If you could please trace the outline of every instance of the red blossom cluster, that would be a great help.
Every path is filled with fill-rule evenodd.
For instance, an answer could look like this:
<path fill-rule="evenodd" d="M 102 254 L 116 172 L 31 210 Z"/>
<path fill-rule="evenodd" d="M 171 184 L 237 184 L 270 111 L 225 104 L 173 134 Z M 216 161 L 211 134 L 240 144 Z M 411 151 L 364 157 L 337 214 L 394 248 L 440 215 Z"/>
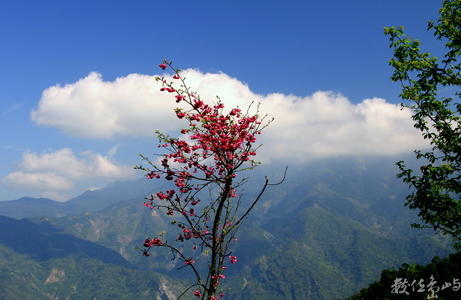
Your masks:
<path fill-rule="evenodd" d="M 193 107 L 189 112 L 179 108 L 174 109 L 179 119 L 188 119 L 190 128 L 181 130 L 181 134 L 188 134 L 191 141 L 176 139 L 171 139 L 161 136 L 166 142 L 159 147 L 168 148 L 172 152 L 164 155 L 162 166 L 169 175 L 166 179 L 171 180 L 175 177 L 181 179 L 176 182 L 177 187 L 184 188 L 184 182 L 192 177 L 199 177 L 196 173 L 200 171 L 204 174 L 206 179 L 214 179 L 231 175 L 235 176 L 235 171 L 242 163 L 250 160 L 256 153 L 252 147 L 256 140 L 255 136 L 261 133 L 257 114 L 253 116 L 244 116 L 239 109 L 233 109 L 227 114 L 223 113 L 224 104 L 219 101 L 216 105 L 212 106 L 205 104 L 194 96 L 185 97 L 183 94 L 176 95 L 177 102 L 185 101 Z M 171 171 L 170 162 L 183 164 L 182 172 Z M 159 178 L 159 174 L 155 172 L 147 173 L 147 178 Z M 208 163 L 208 157 L 214 160 L 213 164 Z M 163 88 L 160 90 L 167 90 L 172 88 Z"/>
<path fill-rule="evenodd" d="M 151 195 L 144 204 L 147 208 L 166 208 L 166 214 L 172 216 L 175 212 L 192 217 L 197 215 L 196 209 L 187 207 L 196 205 L 202 200 L 190 195 L 201 188 L 190 183 L 193 178 L 210 182 L 214 181 L 225 182 L 226 178 L 233 178 L 237 176 L 236 172 L 243 163 L 249 162 L 252 167 L 256 165 L 251 157 L 256 155 L 254 144 L 256 140 L 256 135 L 262 134 L 261 120 L 258 115 L 243 114 L 240 108 L 233 108 L 228 113 L 224 113 L 224 104 L 219 100 L 213 105 L 206 104 L 194 93 L 185 88 L 184 80 L 177 71 L 173 79 L 182 81 L 182 89 L 175 89 L 172 82 L 168 83 L 164 78 L 158 78 L 162 83 L 161 91 L 175 92 L 176 103 L 184 102 L 192 108 L 186 111 L 180 107 L 175 109 L 176 116 L 180 119 L 185 119 L 189 121 L 189 128 L 180 130 L 182 134 L 188 135 L 188 140 L 172 138 L 159 133 L 159 138 L 163 143 L 158 146 L 168 150 L 161 160 L 161 167 L 154 166 L 154 170 L 146 173 L 146 179 L 158 179 L 163 176 L 166 180 L 173 180 L 177 190 L 169 190 Z M 178 240 L 187 240 L 192 236 L 188 233 L 179 236 Z M 231 189 L 227 197 L 236 197 L 236 189 Z M 200 237 L 196 229 L 192 228 L 194 238 Z M 159 68 L 167 69 L 168 64 L 160 64 Z M 157 205 L 156 200 L 165 201 Z"/>
<path fill-rule="evenodd" d="M 229 260 L 232 264 L 236 264 L 237 262 L 237 257 L 235 256 L 229 256 Z"/>
<path fill-rule="evenodd" d="M 182 230 L 174 241 L 182 242 L 194 239 L 193 251 L 200 246 L 211 250 L 210 272 L 206 283 L 202 282 L 194 266 L 195 261 L 190 258 L 185 258 L 182 252 L 175 247 L 162 236 L 145 240 L 143 254 L 148 257 L 150 248 L 157 246 L 168 247 L 183 260 L 184 264 L 193 268 L 202 291 L 196 290 L 193 294 L 201 299 L 205 295 L 210 299 L 217 299 L 216 290 L 220 279 L 226 278 L 222 273 L 225 269 L 223 257 L 227 256 L 231 264 L 237 263 L 237 257 L 229 255 L 227 248 L 230 242 L 236 240 L 231 232 L 238 226 L 231 221 L 239 220 L 229 216 L 236 213 L 230 201 L 237 196 L 236 189 L 239 185 L 233 182 L 244 163 L 249 163 L 248 168 L 254 167 L 257 163 L 250 158 L 256 155 L 255 139 L 269 123 L 262 125 L 262 119 L 258 114 L 250 115 L 237 107 L 226 113 L 224 105 L 219 98 L 213 105 L 205 104 L 196 93 L 190 91 L 179 71 L 173 68 L 169 62 L 158 65 L 163 71 L 169 67 L 174 71 L 173 81 L 169 82 L 164 78 L 155 78 L 162 83 L 161 91 L 175 94 L 175 102 L 188 107 L 187 109 L 177 107 L 174 111 L 177 118 L 189 121 L 189 128 L 179 131 L 186 137 L 183 139 L 175 138 L 159 133 L 160 147 L 166 150 L 166 154 L 160 154 L 161 158 L 159 167 L 147 158 L 141 155 L 153 168 L 147 169 L 140 166 L 135 167 L 144 170 L 148 179 L 164 178 L 174 182 L 175 189 L 158 192 L 147 197 L 144 205 L 151 209 L 164 209 L 168 216 L 181 216 L 183 221 L 174 220 L 171 224 L 175 224 Z M 201 208 L 202 196 L 198 193 L 206 187 L 212 189 L 211 185 L 219 191 L 218 199 L 209 201 Z M 179 80 L 180 88 L 173 87 Z M 241 217 L 238 223 L 245 217 Z"/>
<path fill-rule="evenodd" d="M 144 243 L 144 247 L 151 247 L 161 245 L 164 243 L 159 239 L 155 238 L 153 239 L 146 239 Z"/>

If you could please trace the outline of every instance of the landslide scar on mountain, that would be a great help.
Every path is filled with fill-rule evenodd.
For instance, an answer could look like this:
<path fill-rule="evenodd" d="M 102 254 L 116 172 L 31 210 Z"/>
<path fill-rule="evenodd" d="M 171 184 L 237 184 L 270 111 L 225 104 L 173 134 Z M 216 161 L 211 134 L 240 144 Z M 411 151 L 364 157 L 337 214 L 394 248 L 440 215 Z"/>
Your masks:
<path fill-rule="evenodd" d="M 51 273 L 47 279 L 46 278 L 45 284 L 50 283 L 58 282 L 59 281 L 64 278 L 65 278 L 65 274 L 64 270 L 59 270 L 53 267 Z"/>

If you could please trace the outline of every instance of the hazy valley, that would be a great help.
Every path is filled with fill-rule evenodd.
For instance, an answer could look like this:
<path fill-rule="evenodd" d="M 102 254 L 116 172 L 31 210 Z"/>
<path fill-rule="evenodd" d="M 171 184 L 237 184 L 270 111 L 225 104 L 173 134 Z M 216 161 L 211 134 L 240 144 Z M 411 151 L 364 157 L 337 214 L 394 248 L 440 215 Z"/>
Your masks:
<path fill-rule="evenodd" d="M 226 299 L 335 299 L 347 297 L 377 279 L 383 269 L 407 263 L 428 264 L 434 255 L 446 257 L 452 250 L 448 239 L 433 235 L 433 231 L 412 229 L 409 224 L 417 221 L 416 213 L 403 206 L 405 196 L 409 193 L 408 187 L 395 178 L 396 170 L 394 162 L 400 158 L 371 156 L 367 157 L 348 157 L 314 161 L 303 165 L 290 166 L 286 180 L 282 185 L 271 187 L 247 221 L 239 230 L 234 252 L 240 261 L 226 272 L 226 283 L 230 289 L 226 293 Z M 162 212 L 148 209 L 142 205 L 144 196 L 165 188 L 164 182 L 142 179 L 132 181 L 116 182 L 101 190 L 89 191 L 67 202 L 61 203 L 46 199 L 26 198 L 0 202 L 0 237 L 0 299 L 174 299 L 187 281 L 188 273 L 175 270 L 181 265 L 176 265 L 168 251 L 154 251 L 148 259 L 135 247 L 141 245 L 146 237 L 153 237 L 163 230 L 170 230 L 172 236 L 176 235 L 176 228 L 169 225 L 171 219 Z M 260 180 L 266 175 L 278 181 L 283 171 L 283 165 L 271 167 L 261 167 L 246 173 L 251 179 L 243 195 L 249 199 L 257 193 Z"/>

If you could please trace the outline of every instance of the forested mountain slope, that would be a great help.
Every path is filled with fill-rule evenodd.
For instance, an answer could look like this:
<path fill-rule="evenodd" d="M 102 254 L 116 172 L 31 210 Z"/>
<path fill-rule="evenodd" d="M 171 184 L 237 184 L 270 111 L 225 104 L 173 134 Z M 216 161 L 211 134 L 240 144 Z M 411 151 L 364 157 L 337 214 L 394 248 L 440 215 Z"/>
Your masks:
<path fill-rule="evenodd" d="M 240 262 L 228 269 L 226 281 L 231 289 L 227 291 L 226 299 L 334 299 L 347 297 L 377 279 L 383 269 L 407 263 L 428 264 L 435 254 L 445 258 L 450 252 L 449 241 L 435 235 L 430 231 L 422 231 L 410 228 L 410 223 L 417 221 L 415 213 L 402 206 L 409 189 L 395 178 L 396 169 L 393 162 L 397 159 L 390 157 L 350 157 L 315 161 L 291 168 L 283 185 L 271 187 L 245 224 L 238 232 L 238 239 L 233 253 L 238 256 Z M 188 272 L 177 271 L 178 266 L 168 251 L 153 251 L 151 257 L 145 258 L 136 247 L 141 245 L 146 237 L 154 237 L 164 230 L 170 230 L 172 238 L 176 235 L 176 228 L 169 225 L 171 218 L 160 211 L 148 209 L 142 205 L 143 197 L 139 196 L 110 204 L 102 210 L 58 218 L 37 217 L 32 220 L 61 228 L 67 233 L 111 249 L 119 253 L 137 269 L 150 270 L 187 282 Z M 248 173 L 252 178 L 245 191 L 245 197 L 252 198 L 258 191 L 258 183 L 265 174 L 275 177 L 281 174 L 280 168 L 271 169 L 262 167 Z M 158 191 L 159 182 L 145 179 L 153 187 L 151 191 Z M 193 250 L 186 246 L 185 252 Z"/>

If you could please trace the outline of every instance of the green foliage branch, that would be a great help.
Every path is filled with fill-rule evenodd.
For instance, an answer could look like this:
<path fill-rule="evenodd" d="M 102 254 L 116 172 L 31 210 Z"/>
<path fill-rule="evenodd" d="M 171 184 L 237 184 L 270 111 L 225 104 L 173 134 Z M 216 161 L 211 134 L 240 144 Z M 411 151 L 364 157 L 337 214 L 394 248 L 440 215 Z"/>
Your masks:
<path fill-rule="evenodd" d="M 420 48 L 420 41 L 407 37 L 404 33 L 404 27 L 396 27 L 384 28 L 384 33 L 390 37 L 390 46 L 394 52 L 394 57 L 389 61 L 394 70 L 391 80 L 401 83 L 402 91 L 400 97 L 410 103 L 401 105 L 412 109 L 416 128 L 420 130 L 424 139 L 429 140 L 432 147 L 429 151 L 415 150 L 416 157 L 425 161 L 418 175 L 411 169 L 407 168 L 403 161 L 397 162 L 400 172 L 397 176 L 416 190 L 408 196 L 406 204 L 409 208 L 419 210 L 418 215 L 425 224 L 411 224 L 417 228 L 432 228 L 437 232 L 451 236 L 455 247 L 461 250 L 461 204 L 460 200 L 461 190 L 461 124 L 460 120 L 461 108 L 459 88 L 461 84 L 461 65 L 458 61 L 461 51 L 461 0 L 445 0 L 442 7 L 439 11 L 439 17 L 437 21 L 429 21 L 427 30 L 432 30 L 437 39 L 444 42 L 447 52 L 441 60 L 427 52 L 422 52 Z M 437 92 L 441 89 L 455 91 L 452 97 L 439 97 Z"/>

